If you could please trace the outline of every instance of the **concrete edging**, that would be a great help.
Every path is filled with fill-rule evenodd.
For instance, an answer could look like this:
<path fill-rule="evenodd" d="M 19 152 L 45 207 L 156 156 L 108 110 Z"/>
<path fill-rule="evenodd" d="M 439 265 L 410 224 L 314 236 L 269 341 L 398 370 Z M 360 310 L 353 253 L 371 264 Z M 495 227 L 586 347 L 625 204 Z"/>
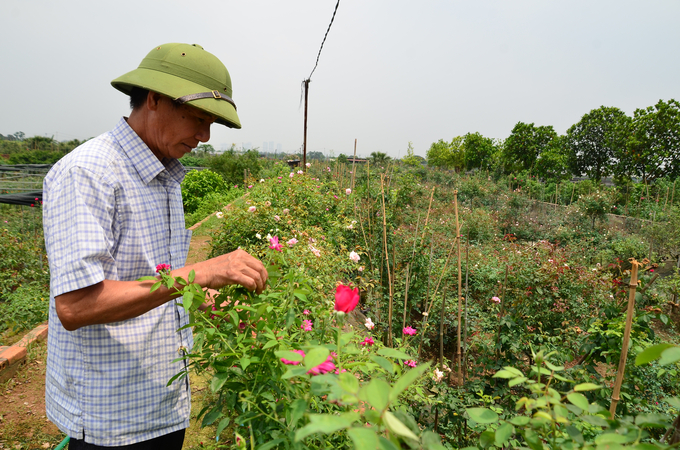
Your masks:
<path fill-rule="evenodd" d="M 48 334 L 48 323 L 43 323 L 27 333 L 21 340 L 10 346 L 0 346 L 0 382 L 4 382 L 11 378 L 15 374 L 17 370 L 25 361 L 27 354 L 27 347 L 37 341 L 42 341 L 46 339 Z"/>

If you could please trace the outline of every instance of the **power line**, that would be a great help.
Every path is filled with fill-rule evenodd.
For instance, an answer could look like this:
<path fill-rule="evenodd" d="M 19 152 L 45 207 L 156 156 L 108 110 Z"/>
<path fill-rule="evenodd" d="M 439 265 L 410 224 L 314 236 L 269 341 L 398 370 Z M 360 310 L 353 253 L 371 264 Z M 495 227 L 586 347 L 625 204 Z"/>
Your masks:
<path fill-rule="evenodd" d="M 309 81 L 318 64 L 320 56 L 322 50 L 327 37 L 333 22 L 340 2 L 340 0 L 338 0 L 335 7 L 332 17 L 327 30 L 325 34 L 318 53 L 315 65 L 313 69 L 308 78 Z"/>

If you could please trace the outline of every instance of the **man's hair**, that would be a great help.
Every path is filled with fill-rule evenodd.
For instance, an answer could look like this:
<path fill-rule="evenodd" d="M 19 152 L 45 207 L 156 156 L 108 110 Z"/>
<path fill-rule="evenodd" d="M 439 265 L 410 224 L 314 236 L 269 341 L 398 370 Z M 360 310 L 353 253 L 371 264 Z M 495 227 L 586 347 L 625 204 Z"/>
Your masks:
<path fill-rule="evenodd" d="M 149 90 L 134 86 L 130 93 L 130 106 L 132 110 L 142 107 L 146 101 L 149 91 Z M 177 107 L 181 106 L 178 102 L 172 101 L 171 103 L 173 107 L 177 108 Z"/>
<path fill-rule="evenodd" d="M 130 106 L 132 110 L 134 110 L 142 106 L 146 100 L 147 96 L 148 96 L 149 90 L 138 87 L 133 87 L 130 96 Z"/>

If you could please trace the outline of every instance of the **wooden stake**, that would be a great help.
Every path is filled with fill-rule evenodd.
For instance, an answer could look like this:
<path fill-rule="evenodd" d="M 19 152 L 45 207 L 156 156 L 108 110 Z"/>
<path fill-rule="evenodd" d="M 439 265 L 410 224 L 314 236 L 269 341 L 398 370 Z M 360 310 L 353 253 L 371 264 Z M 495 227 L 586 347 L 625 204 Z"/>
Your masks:
<path fill-rule="evenodd" d="M 468 301 L 469 287 L 468 283 L 469 265 L 469 232 L 468 237 L 466 243 L 466 266 L 465 289 L 465 303 L 464 308 L 465 314 L 464 325 L 463 347 L 462 351 L 463 355 L 463 377 L 462 381 L 465 382 L 466 375 L 467 361 L 467 347 L 468 325 Z"/>
<path fill-rule="evenodd" d="M 508 275 L 509 267 L 510 266 L 506 265 L 504 282 L 502 287 L 501 294 L 500 313 L 498 329 L 496 354 L 499 355 L 500 351 L 501 323 L 504 312 L 504 300 L 507 283 L 507 279 Z"/>
<path fill-rule="evenodd" d="M 355 137 L 354 150 L 354 154 L 352 167 L 352 171 L 351 186 L 352 192 L 354 191 L 355 183 L 355 174 L 356 170 L 355 168 L 356 158 L 356 154 L 357 140 Z"/>
<path fill-rule="evenodd" d="M 461 259 L 461 248 L 460 229 L 458 213 L 458 204 L 457 195 L 458 191 L 454 189 L 454 206 L 456 225 L 457 234 L 456 238 L 457 242 L 457 253 L 458 275 L 458 318 L 457 341 L 457 355 L 458 377 L 458 384 L 462 384 L 462 366 L 461 343 L 462 312 L 462 282 Z"/>
<path fill-rule="evenodd" d="M 407 308 L 408 304 L 408 293 L 410 278 L 410 263 L 407 263 L 406 274 L 405 295 L 404 301 L 403 316 L 403 320 L 402 329 L 406 327 Z"/>
<path fill-rule="evenodd" d="M 423 229 L 423 234 L 421 240 L 421 247 L 423 243 L 427 225 L 429 218 L 434 193 L 435 187 L 433 186 L 429 203 L 428 210 L 425 221 Z"/>
<path fill-rule="evenodd" d="M 627 313 L 620 359 L 610 407 L 610 411 L 611 419 L 614 419 L 618 401 L 620 400 L 619 395 L 624 375 L 632 322 L 634 314 L 635 297 L 637 282 L 638 267 L 642 265 L 632 258 L 629 260 L 632 264 L 629 286 L 629 297 Z"/>
<path fill-rule="evenodd" d="M 392 321 L 393 313 L 392 315 L 393 305 L 392 279 L 390 271 L 387 240 L 386 221 L 385 206 L 384 193 L 384 177 L 381 173 L 381 185 L 382 205 L 383 227 L 384 248 L 386 268 L 388 277 L 389 298 L 388 309 L 388 330 L 387 343 L 388 347 L 393 347 L 392 330 Z"/>
<path fill-rule="evenodd" d="M 440 368 L 442 368 L 444 363 L 444 352 L 443 354 L 444 346 L 444 325 L 446 305 L 446 292 L 443 288 L 442 297 L 443 295 L 442 301 L 440 319 L 440 323 L 439 338 L 440 342 L 439 361 Z"/>

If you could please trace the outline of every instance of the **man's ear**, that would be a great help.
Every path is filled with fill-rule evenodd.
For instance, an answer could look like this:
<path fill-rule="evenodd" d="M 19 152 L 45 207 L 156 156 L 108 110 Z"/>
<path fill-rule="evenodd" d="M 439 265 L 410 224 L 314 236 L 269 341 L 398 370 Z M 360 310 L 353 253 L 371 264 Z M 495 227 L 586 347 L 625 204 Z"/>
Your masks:
<path fill-rule="evenodd" d="M 146 104 L 147 108 L 151 111 L 156 111 L 158 108 L 162 100 L 162 95 L 156 92 L 150 91 L 149 91 L 147 95 Z"/>

